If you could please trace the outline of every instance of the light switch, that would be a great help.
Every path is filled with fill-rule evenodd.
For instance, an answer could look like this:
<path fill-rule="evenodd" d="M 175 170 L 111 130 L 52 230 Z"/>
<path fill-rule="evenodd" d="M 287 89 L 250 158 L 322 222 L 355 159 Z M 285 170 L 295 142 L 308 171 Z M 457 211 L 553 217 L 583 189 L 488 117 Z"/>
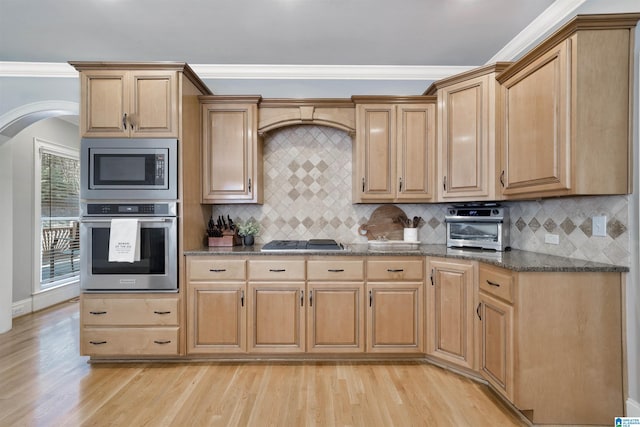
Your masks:
<path fill-rule="evenodd" d="M 604 237 L 608 234 L 606 234 L 606 229 L 607 217 L 605 216 L 595 216 L 593 217 L 592 218 L 592 235 L 595 236 L 599 236 Z"/>

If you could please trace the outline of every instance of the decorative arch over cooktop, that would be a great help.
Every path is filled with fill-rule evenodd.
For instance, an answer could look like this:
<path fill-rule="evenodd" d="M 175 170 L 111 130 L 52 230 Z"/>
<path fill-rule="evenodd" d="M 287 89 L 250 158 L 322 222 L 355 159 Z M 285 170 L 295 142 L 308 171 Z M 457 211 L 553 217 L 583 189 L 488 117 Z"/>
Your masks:
<path fill-rule="evenodd" d="M 352 136 L 355 132 L 355 104 L 349 99 L 263 99 L 259 105 L 258 133 L 262 135 L 267 132 L 283 127 L 297 125 L 321 125 L 336 128 L 347 132 Z"/>

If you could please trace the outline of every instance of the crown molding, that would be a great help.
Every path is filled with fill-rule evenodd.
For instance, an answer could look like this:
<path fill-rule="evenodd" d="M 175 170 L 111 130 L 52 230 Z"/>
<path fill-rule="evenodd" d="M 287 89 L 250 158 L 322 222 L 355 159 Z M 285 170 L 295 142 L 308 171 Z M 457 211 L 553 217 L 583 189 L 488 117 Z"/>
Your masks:
<path fill-rule="evenodd" d="M 190 66 L 200 79 L 251 79 L 262 80 L 285 79 L 310 80 L 437 80 L 472 69 L 475 66 L 389 66 L 367 65 L 268 65 L 246 64 L 198 64 Z M 0 77 L 36 77 L 77 78 L 78 72 L 70 65 L 65 63 L 25 62 L 0 62 Z"/>
<path fill-rule="evenodd" d="M 562 22 L 573 16 L 573 14 L 586 0 L 557 0 L 544 11 L 490 59 L 485 64 L 503 61 L 513 61 L 523 52 L 528 49 L 543 36 Z"/>
<path fill-rule="evenodd" d="M 0 62 L 0 77 L 44 77 L 67 78 L 78 78 L 78 73 L 72 66 L 67 63 L 24 62 Z"/>
<path fill-rule="evenodd" d="M 191 66 L 201 79 L 243 79 L 270 80 L 274 79 L 307 80 L 436 80 L 474 68 L 474 66 L 406 66 L 362 65 L 266 65 L 244 64 L 240 65 L 226 64 L 196 64 Z"/>

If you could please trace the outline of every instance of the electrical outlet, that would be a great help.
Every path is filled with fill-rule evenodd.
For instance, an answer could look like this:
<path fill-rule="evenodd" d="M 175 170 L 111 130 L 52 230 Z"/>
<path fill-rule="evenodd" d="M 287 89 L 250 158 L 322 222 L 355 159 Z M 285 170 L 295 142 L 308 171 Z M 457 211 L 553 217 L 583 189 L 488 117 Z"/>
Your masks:
<path fill-rule="evenodd" d="M 605 237 L 607 235 L 606 232 L 607 216 L 593 216 L 592 219 L 592 235 L 595 236 Z"/>
<path fill-rule="evenodd" d="M 557 234 L 546 234 L 545 237 L 545 243 L 550 244 L 558 245 L 559 243 L 559 235 Z"/>

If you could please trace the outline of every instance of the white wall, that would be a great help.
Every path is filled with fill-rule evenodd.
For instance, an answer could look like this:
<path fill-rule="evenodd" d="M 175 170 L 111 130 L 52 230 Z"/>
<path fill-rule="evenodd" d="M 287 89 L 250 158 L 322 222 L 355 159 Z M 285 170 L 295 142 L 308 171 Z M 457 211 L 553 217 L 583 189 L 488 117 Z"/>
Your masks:
<path fill-rule="evenodd" d="M 13 209 L 0 209 L 0 302 L 0 333 L 10 330 L 12 325 L 12 285 L 13 281 L 12 274 L 12 267 L 13 259 L 12 252 L 13 234 L 12 227 Z M 8 207 L 12 207 L 12 148 L 10 144 L 0 144 L 0 206 Z"/>

